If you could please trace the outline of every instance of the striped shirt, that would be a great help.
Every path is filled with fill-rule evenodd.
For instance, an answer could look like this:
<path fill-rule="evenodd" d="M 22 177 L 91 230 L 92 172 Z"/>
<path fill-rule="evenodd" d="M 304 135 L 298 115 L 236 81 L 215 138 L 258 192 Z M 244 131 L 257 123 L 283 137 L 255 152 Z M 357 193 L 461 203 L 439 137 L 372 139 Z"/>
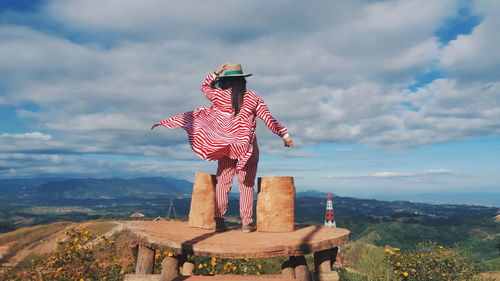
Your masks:
<path fill-rule="evenodd" d="M 272 117 L 268 108 L 260 96 L 256 93 L 252 91 L 246 91 L 238 114 L 234 116 L 231 99 L 231 89 L 212 88 L 212 83 L 216 78 L 216 74 L 209 74 L 202 85 L 201 90 L 208 100 L 214 103 L 210 106 L 196 109 L 196 110 L 180 114 L 158 123 L 168 128 L 182 128 L 186 130 L 190 144 L 195 153 L 204 159 L 210 161 L 217 160 L 226 156 L 232 159 L 237 159 L 238 163 L 235 169 L 241 170 L 253 153 L 253 146 L 256 141 L 255 130 L 256 132 L 257 117 L 263 120 L 269 130 L 281 137 L 287 136 L 287 129 Z"/>

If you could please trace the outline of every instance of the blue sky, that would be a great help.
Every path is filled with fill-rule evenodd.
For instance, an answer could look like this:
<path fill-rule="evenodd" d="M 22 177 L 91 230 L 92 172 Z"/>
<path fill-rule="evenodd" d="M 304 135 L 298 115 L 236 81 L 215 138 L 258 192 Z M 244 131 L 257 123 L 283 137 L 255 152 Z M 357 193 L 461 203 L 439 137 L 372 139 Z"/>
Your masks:
<path fill-rule="evenodd" d="M 500 3 L 493 0 L 443 0 L 331 1 L 327 3 L 297 3 L 290 1 L 254 1 L 247 3 L 225 0 L 215 5 L 199 0 L 174 3 L 158 0 L 133 1 L 123 0 L 46 0 L 42 1 L 13 0 L 0 2 L 0 178 L 35 177 L 42 176 L 101 177 L 174 176 L 191 180 L 194 171 L 215 172 L 216 163 L 202 161 L 189 149 L 184 131 L 163 129 L 149 131 L 151 124 L 175 114 L 209 105 L 198 90 L 203 78 L 223 62 L 241 63 L 245 71 L 254 73 L 247 86 L 262 96 L 276 118 L 288 128 L 296 144 L 294 150 L 284 148 L 280 139 L 268 131 L 261 121 L 258 132 L 261 155 L 259 176 L 282 175 L 295 176 L 298 190 L 315 189 L 350 196 L 381 198 L 388 195 L 404 199 L 415 193 L 495 193 L 500 195 L 500 145 L 500 54 L 497 47 L 500 41 Z"/>

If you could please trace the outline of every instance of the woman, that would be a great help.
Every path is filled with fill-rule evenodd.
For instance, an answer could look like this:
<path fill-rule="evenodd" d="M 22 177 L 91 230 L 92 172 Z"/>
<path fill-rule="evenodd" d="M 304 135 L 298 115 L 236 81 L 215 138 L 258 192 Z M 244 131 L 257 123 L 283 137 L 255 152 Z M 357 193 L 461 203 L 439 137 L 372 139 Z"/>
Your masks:
<path fill-rule="evenodd" d="M 293 142 L 285 127 L 273 118 L 263 100 L 254 92 L 246 90 L 246 78 L 253 74 L 243 74 L 241 66 L 226 63 L 217 68 L 214 72 L 206 77 L 201 89 L 204 94 L 214 105 L 181 114 L 153 125 L 152 129 L 160 125 L 170 128 L 182 128 L 186 130 L 192 149 L 202 158 L 209 161 L 218 160 L 216 195 L 216 231 L 221 232 L 227 229 L 224 220 L 224 216 L 227 210 L 228 194 L 231 189 L 233 177 L 237 174 L 240 190 L 240 214 L 243 232 L 250 232 L 256 229 L 252 226 L 253 202 L 253 189 L 259 157 L 257 141 L 255 134 L 257 117 L 261 118 L 272 132 L 282 137 L 286 147 L 293 147 Z"/>

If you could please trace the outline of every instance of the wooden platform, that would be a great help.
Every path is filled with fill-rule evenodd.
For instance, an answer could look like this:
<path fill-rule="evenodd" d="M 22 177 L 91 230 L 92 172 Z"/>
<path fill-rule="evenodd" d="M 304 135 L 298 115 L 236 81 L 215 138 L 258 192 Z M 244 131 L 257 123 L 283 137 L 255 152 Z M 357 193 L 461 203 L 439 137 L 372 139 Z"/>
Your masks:
<path fill-rule="evenodd" d="M 296 281 L 296 279 L 286 279 L 279 275 L 263 275 L 259 276 L 255 275 L 217 275 L 215 276 L 180 276 L 173 279 L 173 281 L 216 281 L 220 280 L 227 281 L 250 281 L 254 280 L 261 281 Z M 125 277 L 124 281 L 160 281 L 160 274 L 145 274 L 139 275 L 129 274 Z"/>
<path fill-rule="evenodd" d="M 244 233 L 239 229 L 234 229 L 221 233 L 216 233 L 212 230 L 190 227 L 186 221 L 131 221 L 124 224 L 124 232 L 139 243 L 153 249 L 168 251 L 178 254 L 188 254 L 200 256 L 209 256 L 223 258 L 264 258 L 290 256 L 298 256 L 329 249 L 345 244 L 349 241 L 350 231 L 346 229 L 314 225 L 297 229 L 292 232 L 278 233 L 260 232 Z"/>

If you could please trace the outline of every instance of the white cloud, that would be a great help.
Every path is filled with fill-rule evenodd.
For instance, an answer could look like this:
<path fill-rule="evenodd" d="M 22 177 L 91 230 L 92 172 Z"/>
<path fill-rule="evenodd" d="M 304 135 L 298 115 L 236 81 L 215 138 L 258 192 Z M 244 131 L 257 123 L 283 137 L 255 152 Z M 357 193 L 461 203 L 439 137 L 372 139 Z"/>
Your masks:
<path fill-rule="evenodd" d="M 245 70 L 255 74 L 249 81 L 249 87 L 262 95 L 275 117 L 288 127 L 298 146 L 330 142 L 362 143 L 387 147 L 412 147 L 481 136 L 500 134 L 499 59 L 496 50 L 498 39 L 496 1 L 478 1 L 476 12 L 484 14 L 484 21 L 469 35 L 463 35 L 442 48 L 434 34 L 445 19 L 457 13 L 458 1 L 405 0 L 328 2 L 321 5 L 275 1 L 240 2 L 224 1 L 216 5 L 202 1 L 167 2 L 158 0 L 121 1 L 52 0 L 39 12 L 39 16 L 57 26 L 58 31 L 3 24 L 0 28 L 0 82 L 5 89 L 0 104 L 18 107 L 17 118 L 30 122 L 25 131 L 39 130 L 43 136 L 13 140 L 10 136 L 1 136 L 3 152 L 103 153 L 152 156 L 176 159 L 195 159 L 181 130 L 148 130 L 152 123 L 182 112 L 207 105 L 198 88 L 205 73 L 209 73 L 219 64 L 226 61 L 242 63 Z M 451 76 L 433 82 L 413 93 L 405 89 L 416 77 L 432 68 L 437 63 Z M 261 122 L 259 126 L 259 142 L 264 153 L 283 154 L 281 140 L 267 131 Z M 32 110 L 23 108 L 24 103 L 35 103 L 40 109 Z M 308 153 L 298 151 L 292 157 L 309 157 Z M 379 177 L 405 176 L 380 172 Z M 413 104 L 418 110 L 406 108 L 404 102 Z"/>
<path fill-rule="evenodd" d="M 0 138 L 11 139 L 21 139 L 36 140 L 47 141 L 52 139 L 52 136 L 48 134 L 44 134 L 40 132 L 29 132 L 27 133 L 17 134 L 1 133 Z"/>
<path fill-rule="evenodd" d="M 348 175 L 334 175 L 328 176 L 328 178 L 341 179 L 362 179 L 371 178 L 375 179 L 380 178 L 378 179 L 399 178 L 418 178 L 426 176 L 436 176 L 453 174 L 455 172 L 445 169 L 430 169 L 423 172 L 405 172 L 407 173 L 400 172 L 384 171 L 376 172 L 368 174 Z"/>
<path fill-rule="evenodd" d="M 470 81 L 498 82 L 500 79 L 500 73 L 499 69 L 500 63 L 500 54 L 498 51 L 498 43 L 500 40 L 500 31 L 498 27 L 500 24 L 500 2 L 493 0 L 480 0 L 474 1 L 475 7 L 474 12 L 479 15 L 484 15 L 483 21 L 475 28 L 471 34 L 465 35 L 459 35 L 456 40 L 451 41 L 444 49 L 441 57 L 440 62 L 447 72 L 465 82 Z"/>

